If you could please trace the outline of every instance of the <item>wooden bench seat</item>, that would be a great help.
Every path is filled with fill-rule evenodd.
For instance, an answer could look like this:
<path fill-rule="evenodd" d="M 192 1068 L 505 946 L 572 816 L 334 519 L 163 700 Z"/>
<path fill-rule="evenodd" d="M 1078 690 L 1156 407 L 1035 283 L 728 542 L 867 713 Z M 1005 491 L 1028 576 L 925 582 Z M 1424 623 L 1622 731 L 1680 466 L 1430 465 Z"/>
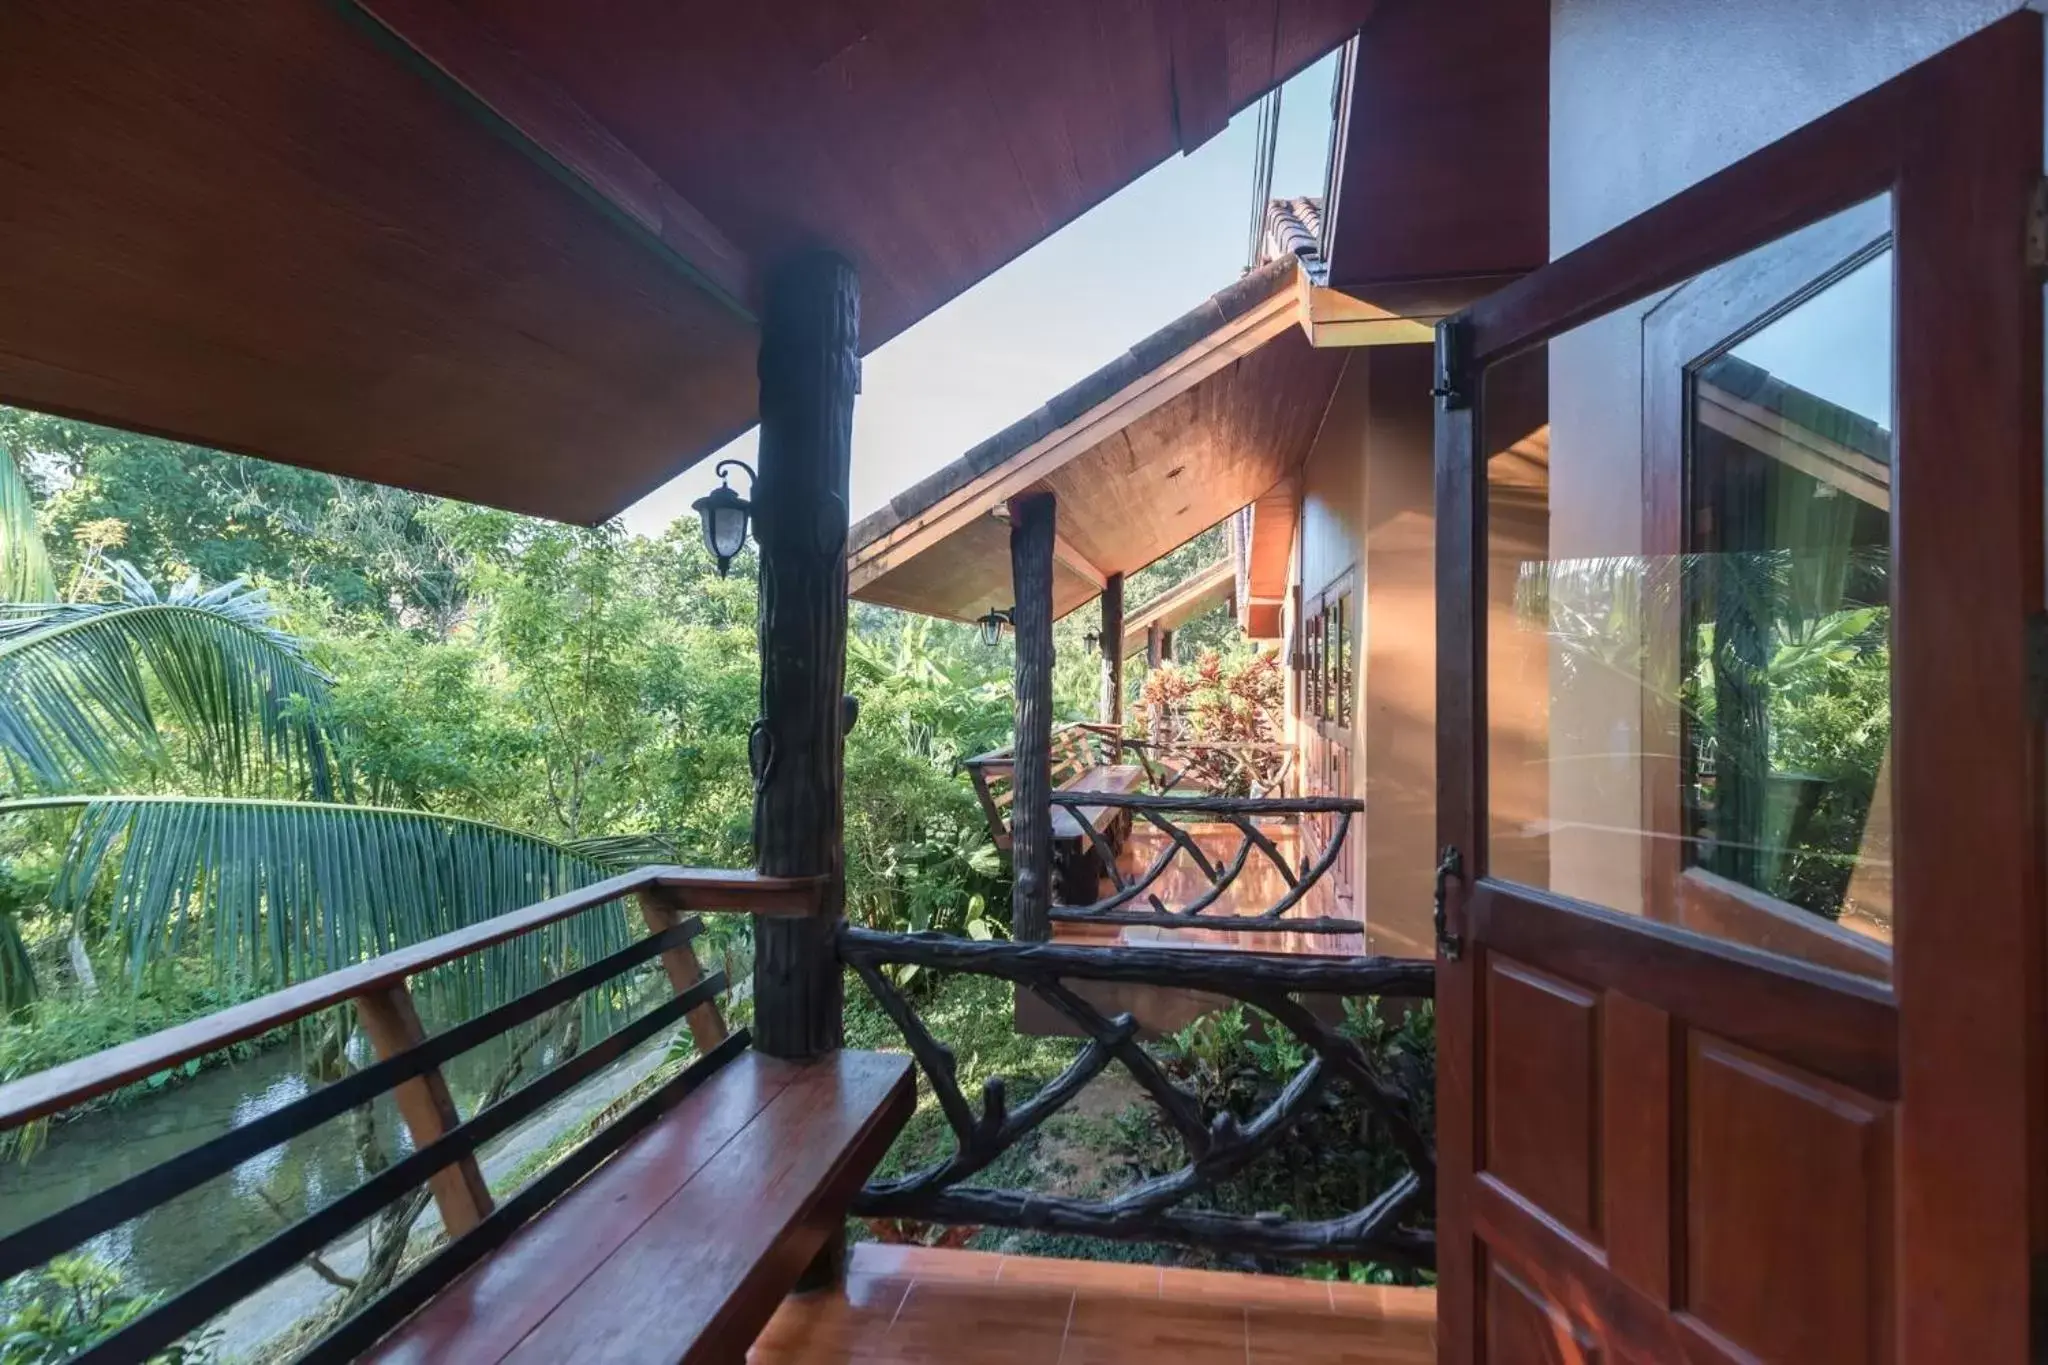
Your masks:
<path fill-rule="evenodd" d="M 602 1362 L 613 1365 L 737 1362 L 843 1218 L 851 1198 L 911 1115 L 915 1094 L 910 1061 L 898 1055 L 842 1050 L 810 1063 L 791 1063 L 747 1051 L 387 1336 L 368 1357 L 387 1362 Z"/>
<path fill-rule="evenodd" d="M 1087 905 L 1098 899 L 1100 879 L 1106 872 L 1100 852 L 1071 807 L 1054 806 L 1051 821 L 1056 894 L 1063 905 Z M 1090 767 L 1059 787 L 1061 791 L 1125 794 L 1143 789 L 1147 773 L 1141 765 L 1121 764 Z M 1110 806 L 1088 806 L 1079 809 L 1079 815 L 1105 836 L 1112 850 L 1121 850 L 1130 829 L 1129 811 Z"/>

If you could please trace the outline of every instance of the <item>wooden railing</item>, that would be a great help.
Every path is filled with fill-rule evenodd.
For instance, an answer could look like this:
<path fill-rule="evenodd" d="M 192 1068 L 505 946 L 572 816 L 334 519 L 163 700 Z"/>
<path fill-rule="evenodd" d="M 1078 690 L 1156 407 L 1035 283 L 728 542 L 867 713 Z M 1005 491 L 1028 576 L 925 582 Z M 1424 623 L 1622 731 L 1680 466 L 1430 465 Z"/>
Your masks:
<path fill-rule="evenodd" d="M 1056 790 L 1077 781 L 1088 769 L 1125 762 L 1131 742 L 1115 726 L 1091 722 L 1074 722 L 1054 728 L 1051 739 L 1052 785 Z M 1014 757 L 1010 746 L 961 761 L 970 778 L 997 848 L 1006 850 L 1010 847 L 1009 812 L 1013 797 Z"/>
<path fill-rule="evenodd" d="M 931 934 L 889 934 L 843 927 L 839 952 L 903 1034 L 954 1135 L 952 1153 L 909 1175 L 869 1182 L 854 1209 L 871 1218 L 1018 1229 L 1193 1246 L 1233 1256 L 1380 1262 L 1422 1269 L 1434 1266 L 1433 1061 L 1405 1055 L 1391 1068 L 1317 1013 L 1309 999 L 1369 997 L 1419 1003 L 1433 995 L 1434 964 L 1427 961 L 1191 952 L 1180 949 L 982 942 Z M 1211 1112 L 1137 1040 L 1138 1025 L 1130 1013 L 1107 1015 L 1076 984 L 1151 984 L 1203 992 L 1247 1003 L 1305 1048 L 1308 1059 L 1263 1110 L 1246 1122 L 1231 1112 Z M 1085 1199 L 970 1183 L 1068 1103 L 1113 1061 L 1122 1065 L 1160 1111 L 1185 1148 L 1186 1164 L 1105 1199 Z M 961 1091 L 954 1054 L 938 1041 L 885 969 L 898 966 L 993 976 L 1035 994 L 1090 1040 L 1068 1067 L 1020 1103 L 1013 1103 L 1002 1077 L 985 1081 L 978 1106 Z M 1286 1141 L 1338 1081 L 1349 1086 L 1370 1115 L 1369 1132 L 1355 1138 L 1390 1143 L 1408 1170 L 1372 1192 L 1362 1207 L 1335 1218 L 1309 1220 L 1271 1212 L 1243 1216 L 1205 1207 L 1204 1195 Z"/>
<path fill-rule="evenodd" d="M 1294 777 L 1297 749 L 1289 743 L 1249 741 L 1210 741 L 1190 738 L 1165 740 L 1124 738 L 1123 749 L 1144 767 L 1154 794 L 1193 793 L 1227 796 L 1278 797 L 1286 795 Z"/>
<path fill-rule="evenodd" d="M 1111 893 L 1087 905 L 1054 906 L 1049 917 L 1055 922 L 1131 925 L 1250 932 L 1359 934 L 1363 926 L 1354 919 L 1328 915 L 1288 917 L 1333 867 L 1344 848 L 1353 816 L 1365 808 L 1359 799 L 1332 797 L 1257 798 L 1054 792 L 1053 804 L 1068 811 L 1097 850 L 1097 865 Z M 1112 820 L 1142 820 L 1165 836 L 1165 842 L 1144 870 L 1128 877 L 1118 864 L 1118 849 L 1107 828 Z M 1268 903 L 1252 912 L 1209 913 L 1239 884 L 1255 852 L 1278 874 L 1280 889 Z M 1204 851 L 1191 825 L 1234 829 L 1239 840 L 1233 853 L 1219 857 Z M 1196 876 L 1172 879 L 1202 888 L 1174 905 L 1157 891 L 1175 868 L 1192 868 Z M 1329 816 L 1328 832 L 1312 850 L 1306 817 Z M 1278 846 L 1276 825 L 1303 851 L 1297 867 Z M 1131 909 L 1142 897 L 1146 909 Z"/>
<path fill-rule="evenodd" d="M 384 1209 L 424 1188 L 432 1191 L 449 1243 L 332 1330 L 305 1358 L 348 1359 L 490 1251 L 748 1045 L 746 1032 L 728 1032 L 716 999 L 728 985 L 722 972 L 704 973 L 691 944 L 702 928 L 693 911 L 732 911 L 776 918 L 818 914 L 824 878 L 770 878 L 751 873 L 656 867 L 628 873 L 297 985 L 184 1025 L 0 1087 L 0 1134 L 58 1114 L 129 1084 L 339 1005 L 352 1006 L 379 1059 L 375 1063 L 0 1238 L 0 1283 L 35 1267 L 233 1170 L 242 1163 L 388 1092 L 410 1132 L 414 1151 L 100 1340 L 80 1360 L 140 1360 L 165 1349 Z M 503 1203 L 495 1203 L 477 1162 L 477 1149 L 676 1022 L 686 1022 L 701 1056 Z M 439 1033 L 425 1032 L 408 979 L 584 913 L 602 911 L 634 896 L 648 934 L 610 957 L 570 967 L 542 986 Z M 672 996 L 462 1121 L 441 1071 L 449 1060 L 572 1002 L 658 956 Z"/>

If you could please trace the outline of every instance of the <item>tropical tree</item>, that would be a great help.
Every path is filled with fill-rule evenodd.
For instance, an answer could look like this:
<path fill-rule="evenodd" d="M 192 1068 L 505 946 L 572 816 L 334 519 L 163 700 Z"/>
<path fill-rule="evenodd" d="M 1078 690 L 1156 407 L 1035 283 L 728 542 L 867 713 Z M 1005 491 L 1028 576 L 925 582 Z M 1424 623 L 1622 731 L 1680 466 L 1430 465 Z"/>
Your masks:
<path fill-rule="evenodd" d="M 250 985 L 278 984 L 334 968 L 596 880 L 611 869 L 559 843 L 481 820 L 356 803 L 327 679 L 297 639 L 280 629 L 268 594 L 239 580 L 208 589 L 194 578 L 162 594 L 128 564 L 109 562 L 112 600 L 59 602 L 29 494 L 12 460 L 0 456 L 0 666 L 0 823 L 62 819 L 64 851 L 47 903 L 75 926 L 101 910 L 135 977 L 161 956 L 202 951 L 222 977 Z M 624 945 L 623 916 L 594 912 L 495 952 L 477 975 L 497 996 L 522 990 L 544 972 Z M 0 896 L 0 1005 L 18 1006 L 36 990 L 13 896 Z"/>

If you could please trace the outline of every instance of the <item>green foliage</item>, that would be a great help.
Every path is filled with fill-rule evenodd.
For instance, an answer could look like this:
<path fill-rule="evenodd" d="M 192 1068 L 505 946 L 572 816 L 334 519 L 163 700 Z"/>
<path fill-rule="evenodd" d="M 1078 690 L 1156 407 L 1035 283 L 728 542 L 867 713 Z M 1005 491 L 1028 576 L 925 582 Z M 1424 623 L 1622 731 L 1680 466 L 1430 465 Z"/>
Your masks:
<path fill-rule="evenodd" d="M 1305 1221 L 1340 1217 L 1364 1207 L 1407 1172 L 1406 1162 L 1372 1112 L 1348 1086 L 1330 1085 L 1297 1125 L 1292 1139 L 1275 1145 L 1236 1177 L 1197 1198 L 1206 1206 L 1234 1213 L 1279 1213 Z M 1272 1102 L 1310 1059 L 1306 1047 L 1264 1015 L 1237 1005 L 1203 1017 L 1153 1048 L 1169 1075 L 1195 1094 L 1209 1112 L 1228 1111 L 1247 1123 Z M 1385 1072 L 1402 1077 L 1411 1092 L 1429 1094 L 1435 1051 L 1433 1010 L 1425 1004 L 1390 1022 L 1373 1001 L 1347 1002 L 1343 1028 Z M 1185 1164 L 1185 1148 L 1153 1107 L 1128 1109 L 1118 1120 L 1116 1141 L 1120 1157 L 1138 1179 L 1166 1174 Z M 1384 1282 L 1402 1280 L 1407 1272 L 1369 1266 L 1368 1277 Z M 1426 1111 L 1420 1116 L 1426 1129 L 1434 1124 Z"/>
<path fill-rule="evenodd" d="M 211 583 L 242 577 L 314 587 L 344 607 L 430 623 L 451 618 L 457 609 L 446 544 L 425 518 L 434 500 L 323 474 L 32 412 L 0 408 L 0 447 L 14 451 L 41 499 L 59 579 L 74 580 L 98 526 L 119 526 L 125 554 L 150 578 L 178 580 L 194 574 Z"/>
<path fill-rule="evenodd" d="M 158 713 L 174 718 L 185 744 L 184 759 L 206 785 L 243 790 L 280 771 L 295 785 L 321 792 L 328 788 L 327 758 L 319 715 L 328 680 L 307 658 L 300 642 L 273 627 L 274 613 L 265 593 L 239 580 L 208 590 L 191 579 L 164 596 L 123 563 L 118 566 L 123 597 L 116 603 L 0 603 L 0 748 L 16 771 L 51 789 L 118 783 L 141 767 L 160 770 L 170 764 Z"/>
<path fill-rule="evenodd" d="M 0 602 L 53 602 L 57 595 L 54 575 L 43 542 L 31 493 L 4 446 L 0 444 Z"/>
<path fill-rule="evenodd" d="M 89 1255 L 62 1256 L 9 1284 L 6 1301 L 0 1301 L 0 1365 L 54 1365 L 71 1359 L 101 1339 L 128 1325 L 155 1306 L 160 1296 L 129 1294 L 115 1268 Z M 148 1357 L 152 1365 L 198 1365 L 213 1358 L 211 1334 L 203 1334 Z"/>
<path fill-rule="evenodd" d="M 215 972 L 224 980 L 281 983 L 336 969 L 599 880 L 606 871 L 545 840 L 481 822 L 384 808 L 254 799 L 122 796 L 97 798 L 37 798 L 0 803 L 0 818 L 33 810 L 76 808 L 79 814 L 50 898 L 56 912 L 76 916 L 101 896 L 136 979 L 149 962 L 195 950 L 211 953 Z M 575 916 L 467 960 L 503 999 L 533 988 L 562 966 L 592 961 L 627 944 L 623 913 Z"/>

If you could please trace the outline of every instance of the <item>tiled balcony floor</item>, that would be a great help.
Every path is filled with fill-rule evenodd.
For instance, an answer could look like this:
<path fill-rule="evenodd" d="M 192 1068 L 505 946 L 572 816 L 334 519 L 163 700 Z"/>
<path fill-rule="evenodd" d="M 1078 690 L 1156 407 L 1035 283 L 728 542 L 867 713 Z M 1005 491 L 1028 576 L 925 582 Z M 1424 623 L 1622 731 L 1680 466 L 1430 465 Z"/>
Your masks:
<path fill-rule="evenodd" d="M 903 1365 L 944 1362 L 953 1365 L 1283 1365 L 1424 1365 L 1435 1360 L 1434 1291 L 1346 1285 L 1261 1276 L 864 1244 L 854 1250 L 844 1291 L 796 1297 L 786 1302 L 750 1354 L 751 1365 Z"/>

